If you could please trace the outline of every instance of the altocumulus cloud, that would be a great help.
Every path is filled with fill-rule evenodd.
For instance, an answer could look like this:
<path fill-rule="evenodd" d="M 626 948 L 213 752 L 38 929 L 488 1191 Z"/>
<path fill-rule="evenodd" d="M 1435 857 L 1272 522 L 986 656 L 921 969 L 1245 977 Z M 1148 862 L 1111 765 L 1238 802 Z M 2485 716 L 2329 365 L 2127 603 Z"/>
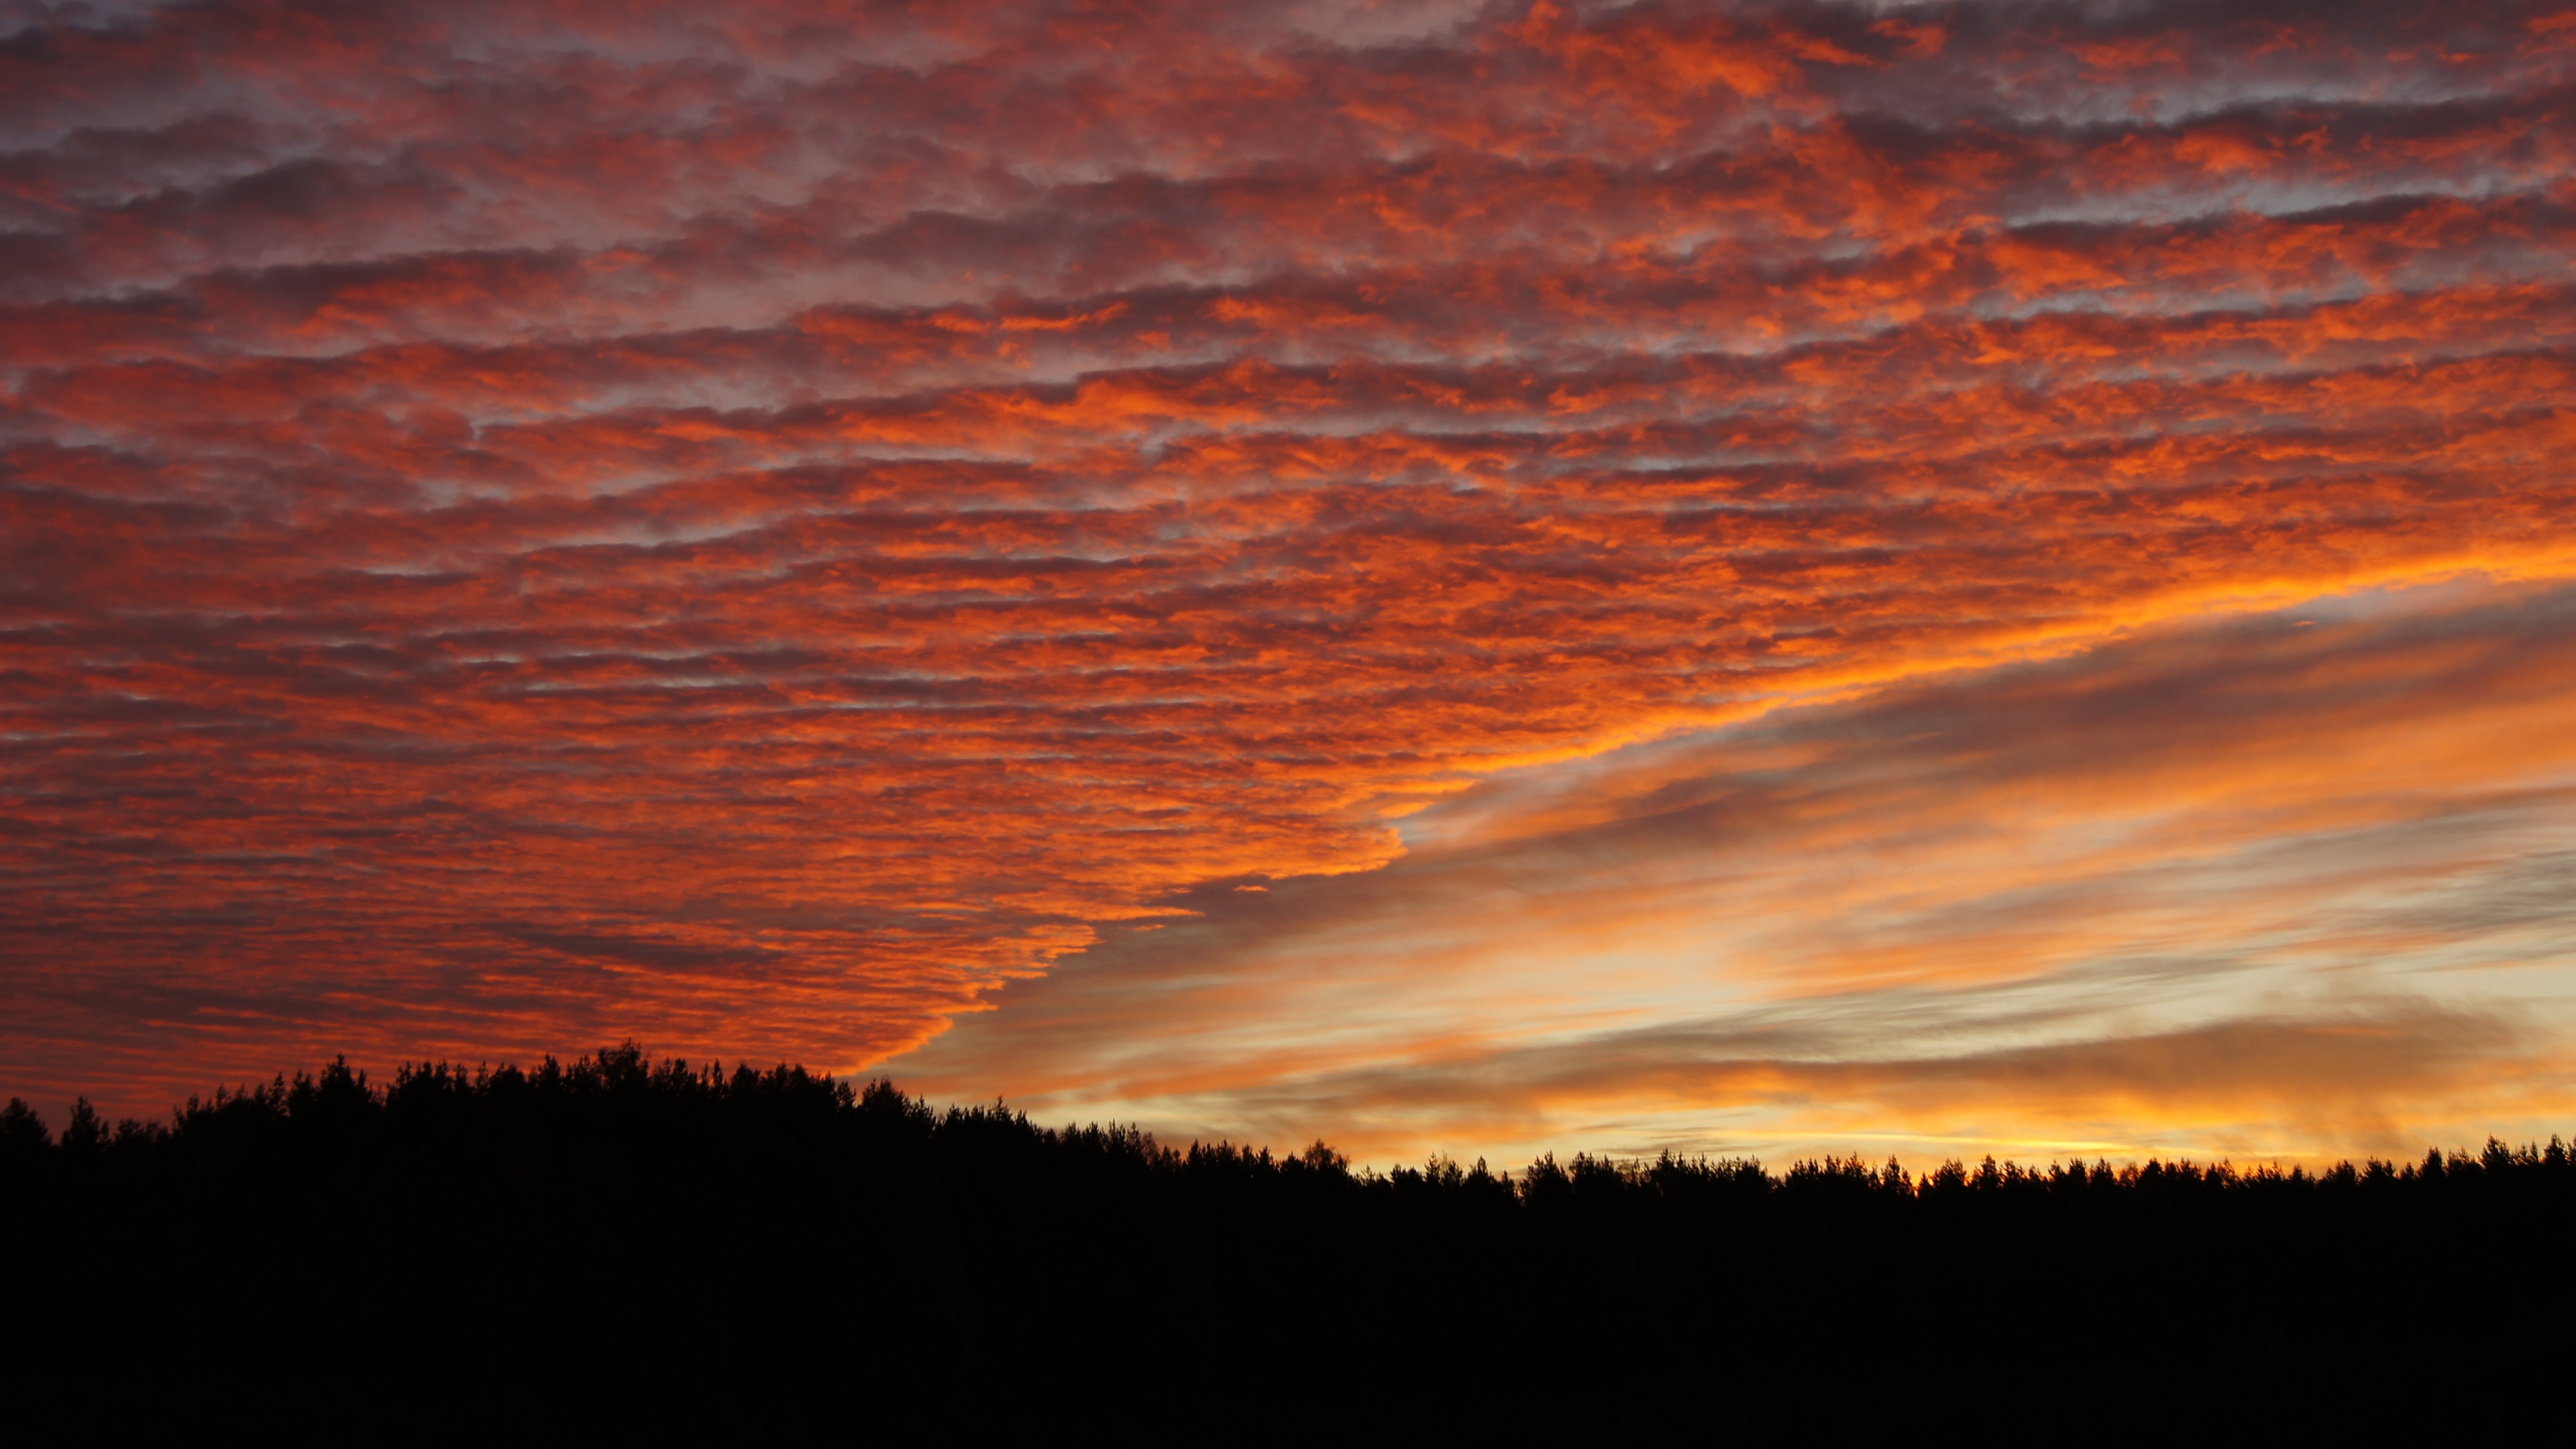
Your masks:
<path fill-rule="evenodd" d="M 666 1050 L 899 1066 L 964 1014 L 999 1030 L 1055 964 L 1314 900 L 1369 901 L 1416 954 L 1340 994 L 1342 1071 L 1400 1066 L 1432 1039 L 1651 1031 L 1796 1000 L 2052 989 L 2127 970 L 2154 1031 L 2214 1030 L 2186 1004 L 2235 992 L 2234 1020 L 2307 1021 L 2215 956 L 2286 974 L 2348 904 L 2353 940 L 2501 932 L 2547 958 L 2561 799 L 2500 675 L 2423 714 L 2419 692 L 2473 655 L 2556 678 L 2537 626 L 2568 575 L 2569 13 L 2548 5 L 1154 5 L 302 6 L 13 5 L 0 26 L 0 1033 L 12 1092 L 90 1091 L 125 1110 L 326 1051 L 505 1058 L 631 1033 Z M 1892 818 L 1912 886 L 1847 865 L 1857 904 L 1698 880 L 1674 839 L 1721 817 L 1828 854 Z M 1521 869 L 1597 885 L 1519 892 L 1590 945 L 1498 972 L 1454 906 Z M 2260 861 L 2222 868 L 2139 817 L 2149 777 L 2192 791 Z M 2334 897 L 2332 882 L 2429 849 L 2492 888 Z M 2004 761 L 1904 744 L 1964 697 L 2019 741 Z M 2034 669 L 2070 662 L 2176 682 L 2165 695 L 2057 699 Z M 1348 969 L 1279 949 L 1233 989 L 1247 1010 Z M 2346 799 L 2300 771 L 2405 758 L 2417 792 Z M 2504 1006 L 2382 982 L 2395 1021 L 2486 1020 Z M 2539 1062 L 2560 1038 L 2531 1022 L 2435 1034 Z M 1710 890 L 1763 942 L 1712 953 Z M 2159 755 L 2155 732 L 2209 740 L 2236 772 Z M 1689 754 L 1764 739 L 1768 774 Z M 2270 610 L 2333 599 L 2295 648 Z"/>

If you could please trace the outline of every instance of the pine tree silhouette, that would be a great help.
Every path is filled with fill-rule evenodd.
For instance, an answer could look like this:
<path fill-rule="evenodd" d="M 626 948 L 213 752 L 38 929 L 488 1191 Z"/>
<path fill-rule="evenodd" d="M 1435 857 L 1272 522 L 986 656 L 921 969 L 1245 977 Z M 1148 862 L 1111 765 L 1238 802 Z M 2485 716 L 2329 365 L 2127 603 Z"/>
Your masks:
<path fill-rule="evenodd" d="M 13 1246 L 0 1365 L 17 1403 L 92 1416 L 263 1404 L 325 1427 L 435 1400 L 450 1424 L 581 1422 L 582 1404 L 659 1405 L 643 1423 L 787 1431 L 828 1406 L 875 1424 L 1107 1405 L 1110 1384 L 1223 1403 L 1256 1382 L 1360 1406 L 1427 1394 L 1525 1428 L 1545 1396 L 1619 1383 L 1693 1403 L 1905 1409 L 1981 1392 L 2083 1406 L 2150 1394 L 2265 1415 L 2291 1384 L 2310 1419 L 2386 1402 L 2388 1388 L 2565 1364 L 2576 1341 L 2576 1165 L 2562 1140 L 2306 1170 L 2224 1163 L 1942 1162 L 1923 1172 L 1829 1155 L 1773 1174 L 1747 1158 L 1543 1156 L 1513 1176 L 1442 1157 L 1379 1174 L 1320 1141 L 1288 1154 L 1221 1141 L 1174 1148 L 1129 1125 L 1042 1127 L 1002 1103 L 936 1109 L 883 1081 L 855 1085 L 795 1068 L 656 1061 L 632 1044 L 529 1068 L 407 1063 L 379 1081 L 346 1062 L 189 1099 L 166 1123 L 105 1122 L 84 1098 L 56 1132 L 23 1100 L 0 1109 L 0 1231 Z M 2450 1413 L 2455 1427 L 2529 1406 L 2502 1400 Z"/>

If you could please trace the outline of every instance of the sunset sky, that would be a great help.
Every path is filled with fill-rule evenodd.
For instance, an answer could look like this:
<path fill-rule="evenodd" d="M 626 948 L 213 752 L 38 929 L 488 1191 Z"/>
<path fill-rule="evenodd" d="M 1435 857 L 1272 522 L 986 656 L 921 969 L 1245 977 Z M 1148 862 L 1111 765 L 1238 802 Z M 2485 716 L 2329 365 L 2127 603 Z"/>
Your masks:
<path fill-rule="evenodd" d="M 532 1061 L 634 1038 L 656 1053 L 887 1075 L 912 1092 L 1284 1147 L 1324 1136 L 1367 1163 L 1566 1151 L 2317 1160 L 2576 1130 L 2576 9 L 2552 3 L 1857 4 L 1013 3 L 0 4 L 0 1094 L 156 1117 L 185 1095 L 330 1059 Z"/>

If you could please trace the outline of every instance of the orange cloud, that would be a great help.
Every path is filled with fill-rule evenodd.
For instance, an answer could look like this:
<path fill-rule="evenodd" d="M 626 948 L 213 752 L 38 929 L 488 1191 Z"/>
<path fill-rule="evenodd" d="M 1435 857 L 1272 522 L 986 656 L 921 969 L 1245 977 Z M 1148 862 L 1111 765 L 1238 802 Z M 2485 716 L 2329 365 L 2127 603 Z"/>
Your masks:
<path fill-rule="evenodd" d="M 1327 34 L 1297 6 L 1070 13 L 1042 6 L 384 7 L 341 13 L 227 0 L 112 23 L 50 18 L 0 43 L 0 890 L 2 1091 L 90 1091 L 122 1109 L 325 1052 L 516 1057 L 631 1033 L 660 1049 L 856 1069 L 887 1061 L 1081 950 L 1220 884 L 1366 876 L 1479 809 L 1478 780 L 1945 672 L 2064 657 L 2143 626 L 2429 580 L 2569 577 L 2567 73 L 2529 7 L 2345 6 L 2331 28 L 2207 14 L 1664 5 L 1437 10 Z M 2067 924 L 1959 916 L 1939 929 L 1816 948 L 1817 980 L 2003 979 L 2094 938 Z M 2245 755 L 2235 773 L 2154 778 L 2318 811 L 2315 772 L 2406 758 L 2436 792 L 2537 743 L 2510 714 L 2420 724 L 2419 751 Z M 1589 929 L 1692 930 L 1661 889 L 1601 882 Z M 2402 682 L 2453 666 L 2400 650 L 2374 664 Z M 2128 798 L 2088 778 L 2050 784 L 2115 814 Z M 1422 962 L 1465 962 L 1480 948 L 1412 933 Z M 2010 877 L 1936 882 L 1963 912 Z M 2212 931 L 2256 911 L 2212 887 Z"/>
<path fill-rule="evenodd" d="M 2409 1133 L 2477 1133 L 2481 1110 L 2538 1132 L 2568 1104 L 2570 1022 L 2561 1008 L 2571 921 L 2554 886 L 2576 860 L 2576 750 L 2559 727 L 2576 684 L 2565 586 L 2320 600 L 2255 622 L 2170 626 L 2061 660 L 1955 673 L 1670 742 L 1499 776 L 1405 822 L 1413 853 L 1371 875 L 1269 881 L 1257 897 L 1201 889 L 1171 898 L 1201 914 L 1148 937 L 1115 934 L 898 1065 L 918 1082 L 999 1087 L 1045 1114 L 1132 1115 L 1208 1135 L 1274 1137 L 1336 1126 L 1381 1154 L 1690 1145 L 1784 1155 L 1874 1134 L 1924 1152 L 1943 1142 L 2127 1144 L 2125 1149 L 2316 1156 L 2397 1149 Z"/>

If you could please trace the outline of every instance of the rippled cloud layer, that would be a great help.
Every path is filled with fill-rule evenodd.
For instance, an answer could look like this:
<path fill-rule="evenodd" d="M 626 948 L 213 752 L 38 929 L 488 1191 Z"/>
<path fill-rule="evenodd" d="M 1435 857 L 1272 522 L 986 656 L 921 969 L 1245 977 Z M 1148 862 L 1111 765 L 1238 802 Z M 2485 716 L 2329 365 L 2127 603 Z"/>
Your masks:
<path fill-rule="evenodd" d="M 2550 676 L 2554 581 L 2576 574 L 2568 479 L 2576 12 L 2545 5 L 452 5 L 215 4 L 8 6 L 0 49 L 0 1089 L 95 1092 L 128 1107 L 314 1054 L 519 1056 L 632 1034 L 662 1049 L 901 1070 L 954 1020 L 1041 1032 L 1064 1089 L 1161 1031 L 1159 1011 L 1106 995 L 1081 1044 L 1040 1008 L 1141 936 L 1203 940 L 1239 901 L 1367 898 L 1383 973 L 1208 941 L 1209 988 L 1261 1014 L 1293 977 L 1321 1024 L 1271 1041 L 1285 1076 L 1396 1070 L 1423 1058 L 1409 1021 L 1527 1040 L 1441 1100 L 1665 1092 L 1700 1108 L 1748 1093 L 1717 1002 L 1826 998 L 1879 1012 L 1974 979 L 2066 993 L 2174 934 L 2263 957 L 2258 923 L 2387 847 L 2446 859 L 2466 806 L 2331 832 L 2315 813 L 2378 808 L 2265 775 L 2346 759 L 2348 779 L 2464 723 L 2410 712 L 2468 650 Z M 1773 740 L 1772 792 L 1933 833 L 2022 829 L 1992 808 L 2004 778 L 1918 744 L 1949 709 L 2109 771 L 2021 777 L 2073 831 L 2121 832 L 2147 780 L 2199 792 L 2264 871 L 2175 855 L 2157 887 L 2071 925 L 2038 904 L 2129 875 L 1969 852 L 1859 875 L 1857 915 L 1659 865 L 1562 907 L 1594 922 L 1554 966 L 1485 964 L 1469 928 L 1521 843 L 1634 826 L 1632 760 Z M 2562 1050 L 2544 1023 L 2430 989 L 2386 987 L 2388 1035 L 2261 1051 L 2213 1031 L 2325 1031 L 2284 997 L 2121 1037 L 2370 1076 L 2337 1042 L 2397 1041 L 2389 1082 Z M 2480 856 L 2543 900 L 2564 811 L 2543 745 L 2457 750 L 2427 800 L 2523 799 Z M 1866 1066 L 1865 1013 L 1821 1024 L 1807 1097 L 1865 1117 L 1917 1078 Z M 2042 1042 L 1997 1042 L 1952 1078 L 2002 1099 L 2047 1092 Z M 2077 709 L 2027 672 L 2079 665 L 2173 681 Z M 2335 598 L 2379 601 L 2307 642 L 2278 609 Z M 1764 944 L 1719 951 L 1690 927 L 1721 896 Z M 2379 681 L 2387 708 L 2341 711 L 2324 662 Z M 2337 917 L 2357 941 L 2415 929 L 2376 898 Z M 2138 733 L 2146 719 L 2215 753 L 2189 773 Z M 1473 1116 L 1387 1127 L 1388 1150 L 1473 1131 Z M 1042 1089 L 997 1056 L 957 1083 Z M 2364 1109 L 2280 1087 L 2314 1124 Z M 1694 761 L 1654 789 L 1738 777 Z M 2446 646 L 2387 621 L 2444 618 Z"/>

